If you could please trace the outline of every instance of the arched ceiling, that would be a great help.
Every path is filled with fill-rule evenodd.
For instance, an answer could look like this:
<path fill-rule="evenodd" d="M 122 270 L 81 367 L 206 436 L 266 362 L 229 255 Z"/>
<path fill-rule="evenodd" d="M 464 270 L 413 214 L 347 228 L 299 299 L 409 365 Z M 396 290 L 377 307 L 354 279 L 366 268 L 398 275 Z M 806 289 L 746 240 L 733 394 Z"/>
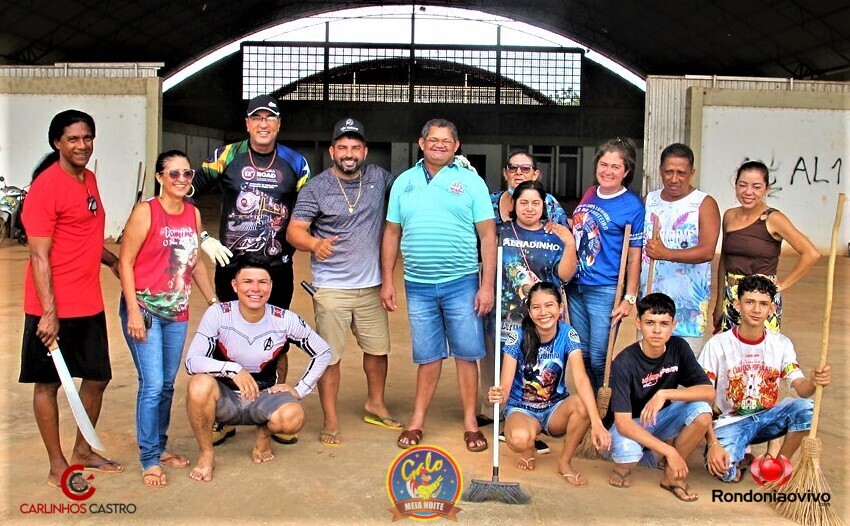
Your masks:
<path fill-rule="evenodd" d="M 467 1 L 422 1 L 416 5 L 437 5 L 474 9 L 527 22 L 566 36 L 611 57 L 643 76 L 650 74 L 704 74 L 806 78 L 828 80 L 850 80 L 850 0 L 746 0 L 726 1 L 704 0 L 612 0 L 605 2 L 589 0 L 471 0 Z M 395 1 L 185 0 L 76 0 L 3 0 L 0 4 L 0 64 L 34 65 L 61 62 L 165 62 L 164 76 L 215 47 L 253 31 L 280 22 L 343 8 L 403 4 Z"/>

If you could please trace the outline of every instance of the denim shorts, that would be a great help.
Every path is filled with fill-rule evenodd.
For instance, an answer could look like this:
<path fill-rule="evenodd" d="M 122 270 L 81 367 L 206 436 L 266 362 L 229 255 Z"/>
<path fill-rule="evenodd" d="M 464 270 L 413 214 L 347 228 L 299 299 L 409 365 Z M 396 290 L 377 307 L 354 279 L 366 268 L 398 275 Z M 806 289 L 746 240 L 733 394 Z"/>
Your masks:
<path fill-rule="evenodd" d="M 526 415 L 538 421 L 541 427 L 541 431 L 551 436 L 548 429 L 548 424 L 551 417 L 560 405 L 567 401 L 568 398 L 564 398 L 546 409 L 536 410 L 509 405 L 505 406 L 504 414 L 506 419 L 511 414 L 515 412 Z"/>
<path fill-rule="evenodd" d="M 269 393 L 267 389 L 262 389 L 257 397 L 252 401 L 245 400 L 235 391 L 234 391 L 218 380 L 220 396 L 215 408 L 215 420 L 220 423 L 230 425 L 263 425 L 269 421 L 273 413 L 286 403 L 295 403 L 301 406 L 301 402 L 288 392 Z"/>
<path fill-rule="evenodd" d="M 716 428 L 715 432 L 717 439 L 730 457 L 730 470 L 723 478 L 724 482 L 736 479 L 737 465 L 744 457 L 748 446 L 752 444 L 758 444 L 784 436 L 790 432 L 804 431 L 810 429 L 813 410 L 813 400 L 806 398 L 787 398 L 772 408 L 750 415 L 733 423 Z"/>
<path fill-rule="evenodd" d="M 474 308 L 475 297 L 479 288 L 479 281 L 477 273 L 446 282 L 435 284 L 418 283 L 405 280 L 405 286 L 411 335 L 413 362 L 419 364 L 425 364 L 452 356 L 459 360 L 476 361 L 485 356 L 482 320 L 477 314 Z"/>
<path fill-rule="evenodd" d="M 677 437 L 683 428 L 692 423 L 700 414 L 705 413 L 711 414 L 711 408 L 708 403 L 702 401 L 690 402 L 675 401 L 660 411 L 658 411 L 655 425 L 643 426 L 647 431 L 660 440 L 666 441 Z M 611 429 L 612 457 L 615 463 L 621 464 L 639 462 L 644 455 L 644 446 L 637 442 L 620 434 L 615 423 Z M 637 424 L 642 426 L 639 418 L 633 419 Z"/>

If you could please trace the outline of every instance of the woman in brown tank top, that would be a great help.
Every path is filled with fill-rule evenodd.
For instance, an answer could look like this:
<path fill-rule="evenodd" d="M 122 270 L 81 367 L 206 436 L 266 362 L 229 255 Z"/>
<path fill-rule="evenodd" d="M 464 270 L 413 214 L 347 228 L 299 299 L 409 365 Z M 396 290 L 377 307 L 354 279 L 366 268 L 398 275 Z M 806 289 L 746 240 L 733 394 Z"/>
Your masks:
<path fill-rule="evenodd" d="M 782 212 L 768 207 L 765 202 L 769 189 L 768 169 L 762 162 L 748 161 L 741 165 L 737 172 L 735 183 L 736 198 L 742 205 L 725 211 L 722 224 L 723 240 L 715 290 L 717 294 L 713 318 L 716 330 L 727 330 L 739 324 L 739 314 L 732 304 L 737 295 L 737 283 L 744 275 L 765 274 L 777 284 L 776 310 L 765 322 L 766 328 L 778 332 L 781 324 L 781 303 L 780 292 L 785 290 L 801 279 L 811 268 L 821 255 L 807 237 L 795 228 L 789 219 Z M 800 257 L 792 272 L 780 280 L 776 275 L 782 241 L 787 241 Z"/>

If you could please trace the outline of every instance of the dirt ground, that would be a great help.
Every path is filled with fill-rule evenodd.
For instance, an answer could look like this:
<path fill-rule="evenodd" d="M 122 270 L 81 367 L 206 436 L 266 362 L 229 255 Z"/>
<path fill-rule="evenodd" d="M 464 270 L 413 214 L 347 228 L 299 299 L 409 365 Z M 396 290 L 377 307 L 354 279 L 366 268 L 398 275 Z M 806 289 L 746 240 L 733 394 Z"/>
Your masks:
<path fill-rule="evenodd" d="M 251 462 L 252 429 L 241 428 L 234 439 L 217 448 L 217 467 L 212 483 L 195 483 L 186 476 L 188 470 L 168 469 L 169 486 L 163 490 L 142 487 L 134 431 L 136 372 L 120 332 L 117 311 L 119 284 L 112 274 L 104 269 L 102 279 L 110 339 L 113 379 L 107 391 L 98 430 L 111 456 L 126 467 L 124 474 L 95 476 L 96 493 L 88 503 L 133 505 L 135 513 L 68 515 L 22 513 L 33 505 L 70 503 L 60 491 L 45 484 L 47 469 L 46 456 L 31 411 L 31 387 L 17 383 L 22 324 L 22 288 L 27 252 L 22 246 L 0 248 L 0 348 L 0 373 L 2 380 L 0 431 L 0 521 L 6 523 L 47 524 L 62 520 L 83 524 L 117 521 L 128 524 L 151 524 L 165 521 L 186 524 L 383 524 L 391 522 L 386 485 L 387 469 L 400 451 L 395 445 L 397 433 L 362 423 L 365 382 L 358 349 L 350 339 L 342 363 L 343 378 L 339 405 L 344 444 L 337 448 L 320 445 L 316 438 L 323 422 L 317 393 L 304 400 L 308 419 L 296 446 L 274 445 L 276 460 L 259 466 Z M 589 479 L 589 488 L 576 489 L 563 482 L 555 470 L 560 444 L 549 437 L 552 453 L 539 458 L 536 472 L 519 472 L 513 465 L 513 454 L 501 449 L 502 480 L 519 482 L 532 496 L 531 504 L 516 507 L 498 503 L 459 503 L 458 521 L 477 524 L 614 524 L 786 524 L 766 504 L 712 502 L 712 490 L 747 492 L 758 487 L 748 475 L 740 485 L 724 485 L 709 477 L 696 453 L 689 461 L 691 486 L 701 494 L 697 503 L 681 503 L 658 487 L 659 471 L 637 468 L 631 489 L 623 490 L 607 486 L 611 463 L 579 459 L 574 463 Z M 832 491 L 832 505 L 845 518 L 848 510 L 848 447 L 848 320 L 850 316 L 850 259 L 841 256 L 837 265 L 830 345 L 834 384 L 825 391 L 819 433 L 823 441 L 822 467 Z M 428 419 L 423 443 L 441 446 L 455 456 L 467 485 L 472 478 L 490 480 L 492 452 L 470 453 L 464 449 L 454 364 L 448 361 Z M 816 364 L 821 346 L 826 258 L 822 258 L 814 270 L 785 295 L 784 332 L 795 341 L 801 365 L 807 373 Z M 391 314 L 392 346 L 387 391 L 388 407 L 401 419 L 410 418 L 416 370 L 410 359 L 409 332 L 403 300 L 398 312 Z M 170 434 L 170 449 L 194 459 L 198 451 L 185 416 L 186 373 L 178 375 Z M 74 421 L 64 397 L 60 395 L 63 444 L 69 453 L 74 431 Z M 298 286 L 291 307 L 312 324 L 313 312 L 307 294 Z M 300 253 L 295 260 L 296 283 L 309 278 L 309 258 Z M 201 294 L 193 295 L 190 334 L 205 308 Z M 296 348 L 291 354 L 290 376 L 299 374 L 307 360 Z M 782 256 L 780 275 L 793 267 L 795 256 Z M 634 340 L 634 330 L 622 330 L 619 348 Z"/>

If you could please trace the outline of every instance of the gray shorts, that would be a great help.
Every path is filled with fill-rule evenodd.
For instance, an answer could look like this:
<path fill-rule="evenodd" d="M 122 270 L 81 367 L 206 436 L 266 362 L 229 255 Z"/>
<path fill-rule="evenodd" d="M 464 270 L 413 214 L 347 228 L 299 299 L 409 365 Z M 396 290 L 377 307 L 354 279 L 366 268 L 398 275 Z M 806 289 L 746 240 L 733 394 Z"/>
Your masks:
<path fill-rule="evenodd" d="M 267 423 L 274 412 L 286 403 L 302 404 L 291 393 L 287 392 L 270 393 L 266 390 L 261 390 L 259 396 L 252 401 L 243 400 L 238 391 L 234 391 L 219 381 L 218 382 L 220 397 L 216 404 L 215 413 L 215 420 L 220 423 L 230 425 L 262 425 Z"/>

